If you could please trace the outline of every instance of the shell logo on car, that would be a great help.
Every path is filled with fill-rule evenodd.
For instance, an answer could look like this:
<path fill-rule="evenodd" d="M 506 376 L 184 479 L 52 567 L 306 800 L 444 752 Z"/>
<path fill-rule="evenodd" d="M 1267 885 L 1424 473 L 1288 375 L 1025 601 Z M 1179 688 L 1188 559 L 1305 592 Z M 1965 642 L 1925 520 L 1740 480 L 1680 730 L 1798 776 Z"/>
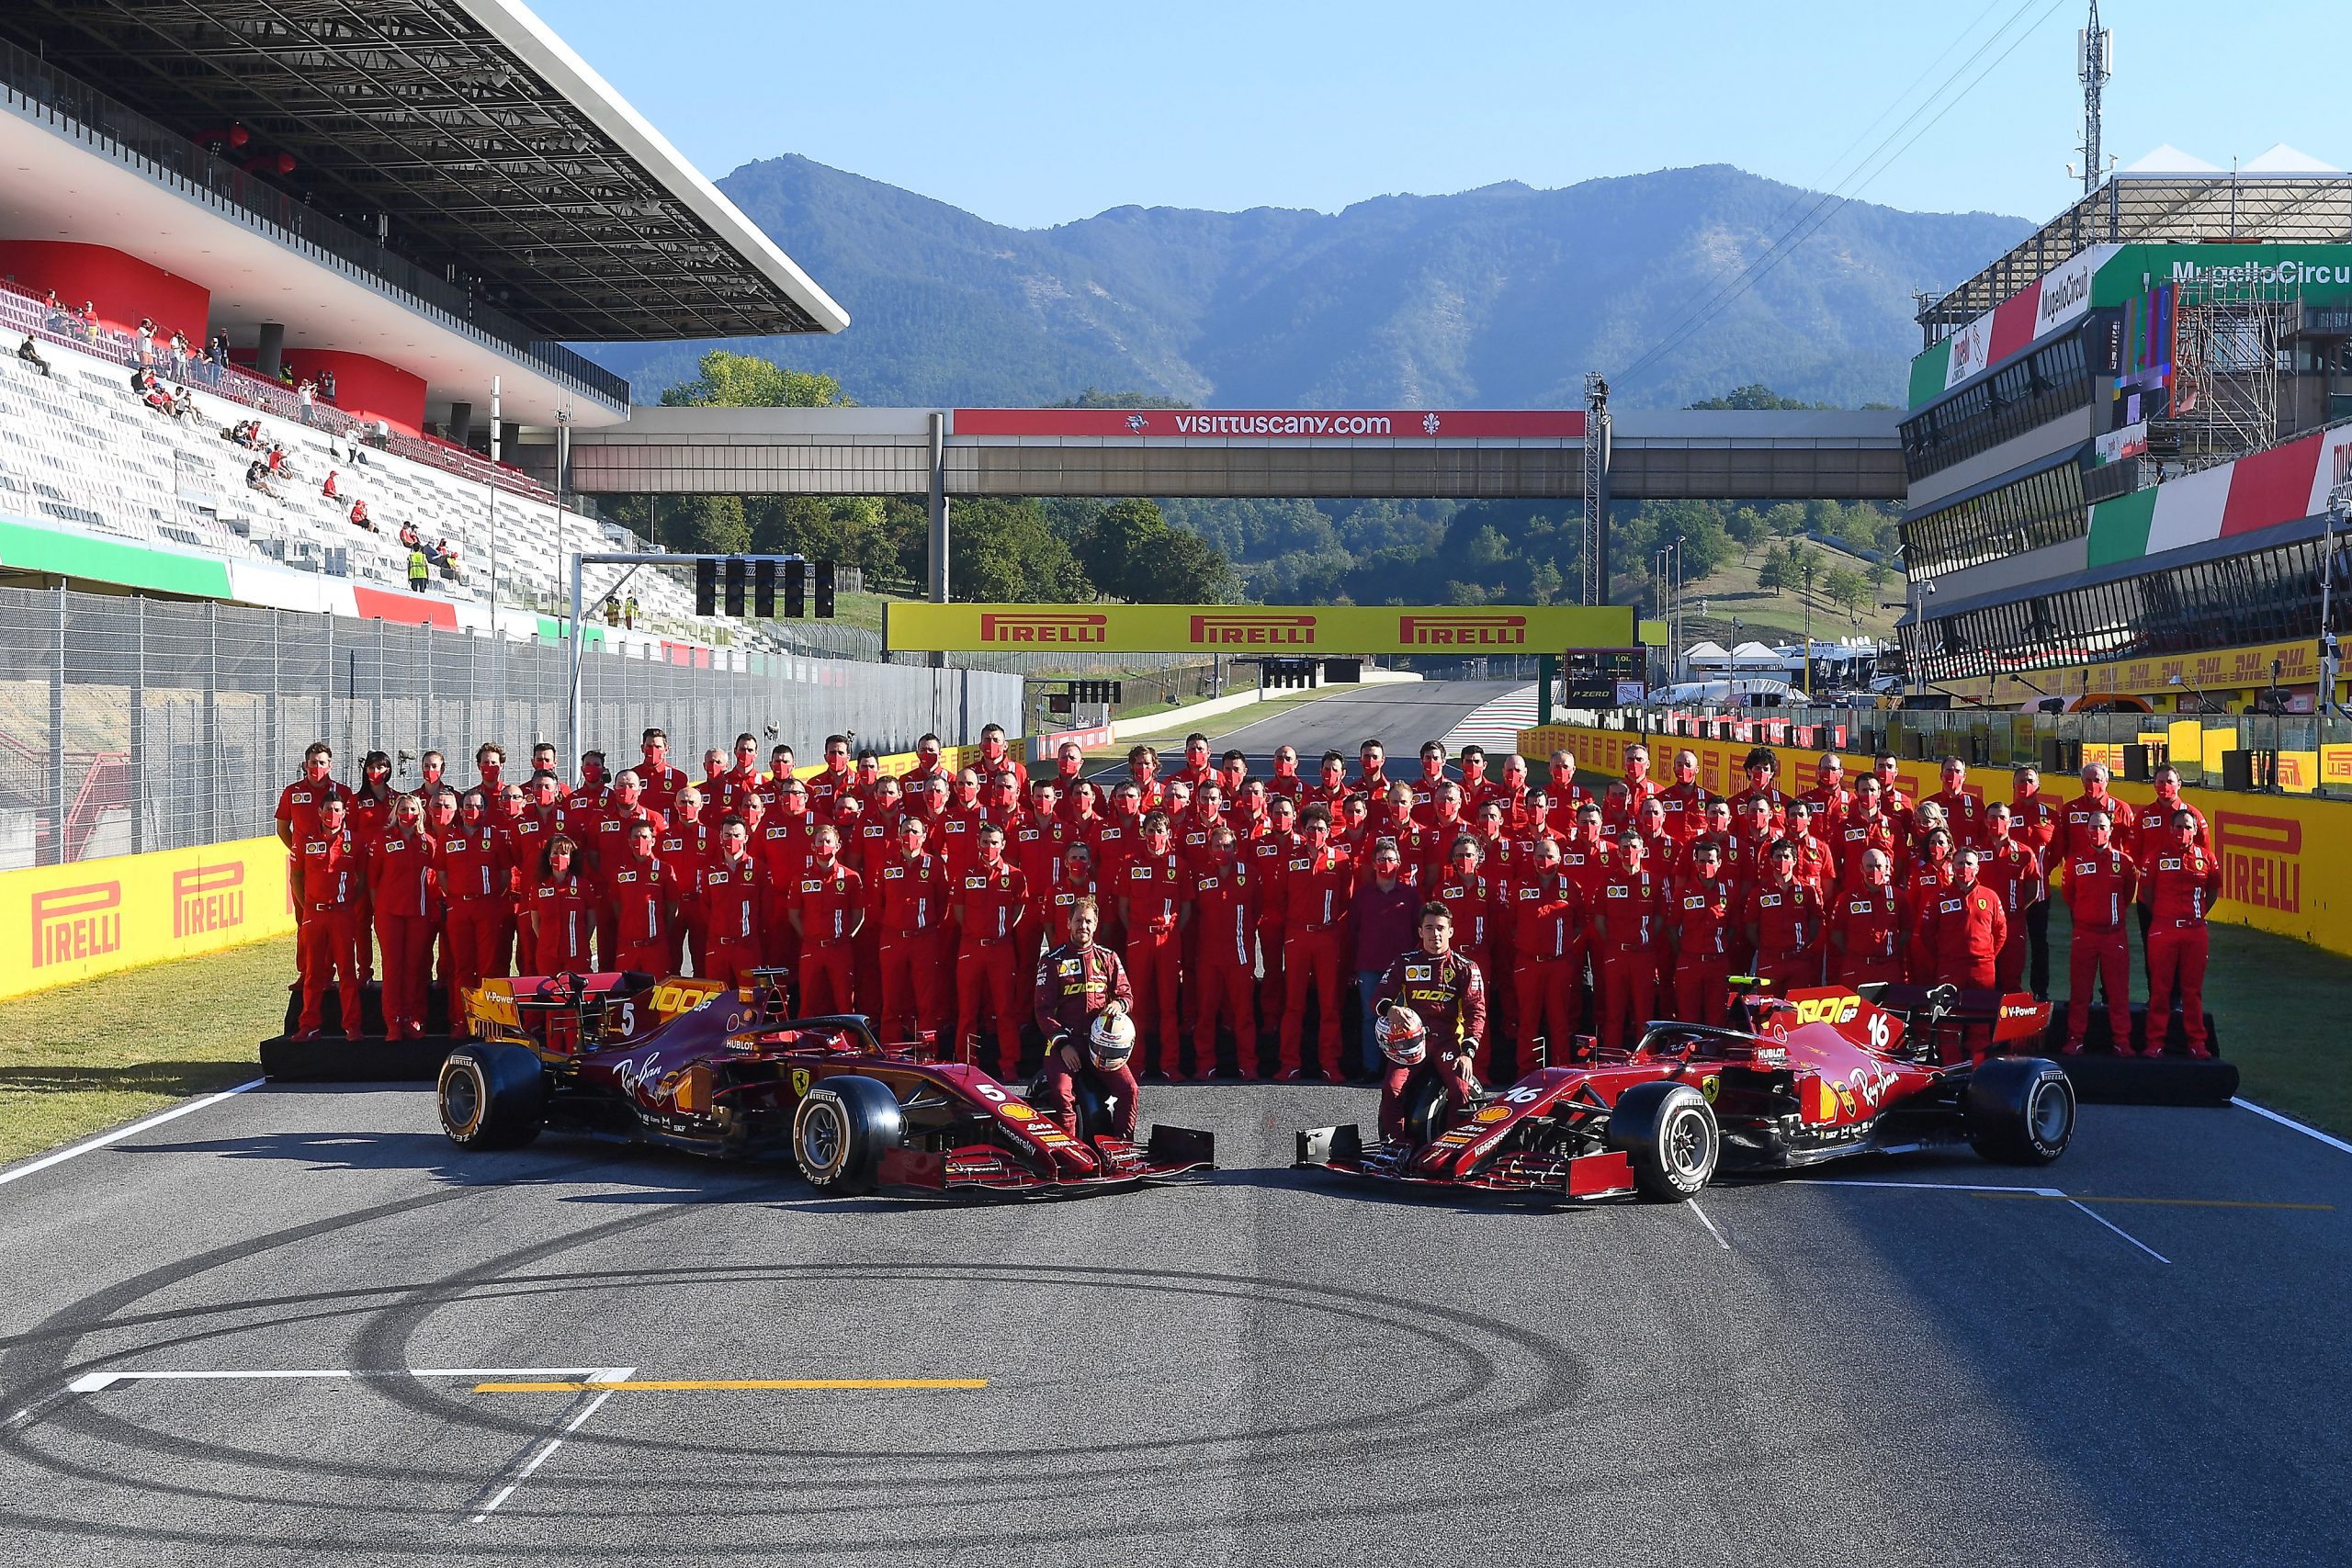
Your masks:
<path fill-rule="evenodd" d="M 1009 1119 L 1018 1122 L 1025 1122 L 1031 1120 L 1035 1114 L 1034 1109 L 1026 1104 L 1017 1101 L 1009 1101 L 1001 1107 L 1003 1114 Z"/>

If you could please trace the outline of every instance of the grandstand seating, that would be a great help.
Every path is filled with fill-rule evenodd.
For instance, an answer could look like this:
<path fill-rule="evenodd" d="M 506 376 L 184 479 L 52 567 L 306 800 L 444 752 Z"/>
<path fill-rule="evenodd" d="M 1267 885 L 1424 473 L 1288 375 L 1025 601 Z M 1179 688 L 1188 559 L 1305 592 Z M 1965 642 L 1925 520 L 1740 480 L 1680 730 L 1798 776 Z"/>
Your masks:
<path fill-rule="evenodd" d="M 131 544 L 263 563 L 405 593 L 407 552 L 397 535 L 406 522 L 428 541 L 448 538 L 458 548 L 463 581 L 433 576 L 429 593 L 478 610 L 491 556 L 491 503 L 495 497 L 503 601 L 552 610 L 568 601 L 569 579 L 558 562 L 559 513 L 551 503 L 501 491 L 398 453 L 369 448 L 354 463 L 354 443 L 300 422 L 190 386 L 198 415 L 182 420 L 150 410 L 133 394 L 125 366 L 43 334 L 40 345 L 54 374 L 47 378 L 8 352 L 0 351 L 0 516 Z M 628 585 L 640 601 L 640 624 L 688 632 L 693 610 L 690 586 L 667 573 L 639 573 Z M 259 420 L 262 442 L 284 446 L 289 472 L 266 494 L 248 488 L 244 473 L 257 453 L 221 434 L 244 420 Z M 562 518 L 571 547 L 637 547 L 620 531 L 575 513 Z M 587 576 L 593 607 L 621 569 L 592 568 Z M 352 501 L 364 498 L 379 532 L 370 533 L 347 520 Z M 240 592 L 237 596 L 311 609 L 317 599 Z M 321 495 L 328 472 L 337 474 L 337 499 Z"/>

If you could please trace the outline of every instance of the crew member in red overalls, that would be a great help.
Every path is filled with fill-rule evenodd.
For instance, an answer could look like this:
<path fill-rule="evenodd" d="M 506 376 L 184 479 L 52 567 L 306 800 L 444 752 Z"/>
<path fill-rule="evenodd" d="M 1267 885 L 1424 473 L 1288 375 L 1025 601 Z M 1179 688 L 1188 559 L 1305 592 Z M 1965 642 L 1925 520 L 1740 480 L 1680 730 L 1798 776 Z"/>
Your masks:
<path fill-rule="evenodd" d="M 1286 992 L 1280 1035 L 1282 1081 L 1299 1081 L 1307 1075 L 1301 1049 L 1308 997 L 1316 996 L 1319 1008 L 1318 1044 L 1312 1065 L 1317 1076 L 1329 1076 L 1340 1059 L 1344 993 L 1341 983 L 1341 953 L 1355 882 L 1354 867 L 1346 851 L 1331 843 L 1329 810 L 1318 804 L 1301 814 L 1303 842 L 1284 860 L 1283 873 L 1270 892 L 1276 912 L 1273 923 L 1283 933 Z"/>
<path fill-rule="evenodd" d="M 2135 904 L 2141 874 L 2131 854 L 2110 843 L 2111 823 L 2105 811 L 2089 812 L 2081 844 L 2065 858 L 2063 889 L 2070 912 L 2069 977 L 2066 1055 L 2083 1051 L 2096 987 L 2103 987 L 2112 1045 L 2119 1055 L 2130 1055 L 2129 942 L 2126 911 Z"/>
<path fill-rule="evenodd" d="M 1182 1043 L 1180 1007 L 1182 930 L 1190 913 L 1185 897 L 1189 881 L 1183 855 L 1174 847 L 1168 814 L 1153 809 L 1142 818 L 1139 849 L 1124 862 L 1114 884 L 1118 891 L 1122 923 L 1126 933 L 1125 964 L 1136 998 L 1135 1018 L 1139 1029 L 1150 1033 L 1144 1077 L 1163 1078 L 1173 1074 Z"/>
<path fill-rule="evenodd" d="M 385 1039 L 421 1038 L 429 988 L 435 908 L 439 895 L 434 874 L 435 844 L 424 829 L 422 803 L 414 794 L 399 795 L 384 832 L 368 851 L 370 906 L 382 957 L 381 1003 Z"/>
<path fill-rule="evenodd" d="M 1789 796 L 1776 785 L 1777 756 L 1769 747 L 1757 746 L 1748 752 L 1743 765 L 1748 786 L 1730 795 L 1736 821 L 1745 829 L 1754 829 L 1758 821 L 1749 804 L 1760 800 L 1768 808 L 1761 821 L 1772 839 L 1784 834 Z"/>
<path fill-rule="evenodd" d="M 1956 879 L 1951 886 L 1929 890 L 1923 900 L 1918 942 L 1931 958 L 1933 981 L 1970 989 L 1993 989 L 1996 983 L 1996 963 L 2007 940 L 2006 909 L 2001 897 L 1980 881 L 1982 852 L 1967 847 L 1955 856 Z"/>
<path fill-rule="evenodd" d="M 1544 836 L 1532 842 L 1524 872 L 1513 883 L 1509 897 L 1512 972 L 1520 1066 L 1525 1071 L 1532 1062 L 1532 1045 L 1538 1039 L 1565 1050 L 1578 1022 L 1584 915 L 1583 897 L 1562 872 L 1559 845 Z"/>
<path fill-rule="evenodd" d="M 1900 982 L 1904 977 L 1904 956 L 1911 924 L 1906 916 L 1905 899 L 1894 886 L 1893 860 L 1888 851 L 1872 845 L 1860 852 L 1859 879 L 1833 897 L 1828 920 L 1833 975 L 1837 984 L 1851 987 L 1876 982 Z"/>
<path fill-rule="evenodd" d="M 621 971 L 662 976 L 673 972 L 682 909 L 676 875 L 660 856 L 655 820 L 642 817 L 630 825 L 626 852 L 604 870 L 604 890 L 615 913 L 614 966 Z"/>
<path fill-rule="evenodd" d="M 1295 805 L 1299 804 L 1309 786 L 1307 782 L 1298 773 L 1299 757 L 1295 748 L 1285 745 L 1277 748 L 1273 755 L 1273 774 L 1266 783 L 1270 801 L 1275 797 L 1288 798 Z"/>
<path fill-rule="evenodd" d="M 704 941 L 707 923 L 700 901 L 702 874 L 719 853 L 718 834 L 702 821 L 700 791 L 690 784 L 680 787 L 672 796 L 670 826 L 657 837 L 657 852 L 671 870 L 680 906 L 682 937 L 673 944 L 669 964 L 673 972 L 707 975 Z M 691 963 L 691 971 L 681 964 Z"/>
<path fill-rule="evenodd" d="M 1980 879 L 2002 898 L 2007 927 L 2007 942 L 1996 964 L 1996 987 L 2006 994 L 2016 990 L 2024 974 L 2028 958 L 2027 926 L 2029 910 L 2047 899 L 2048 886 L 2040 859 L 2011 834 L 2012 816 L 2008 804 L 1996 801 L 1984 808 L 1982 830 L 1986 840 L 1981 851 Z"/>
<path fill-rule="evenodd" d="M 692 782 L 684 771 L 671 764 L 668 754 L 668 738 L 664 730 L 655 728 L 644 729 L 641 739 L 641 761 L 632 769 L 639 776 L 642 789 L 642 802 L 646 808 L 667 818 L 673 810 L 677 795 Z"/>
<path fill-rule="evenodd" d="M 2024 766 L 2013 773 L 2010 837 L 2032 852 L 2047 880 L 2053 875 L 2064 859 L 2064 848 L 2056 842 L 2064 819 L 2064 807 L 2041 790 L 2039 770 Z M 2025 921 L 2029 951 L 2029 981 L 2033 995 L 2041 1000 L 2050 998 L 2050 947 L 2047 926 L 2052 901 L 2047 897 L 2028 908 Z"/>
<path fill-rule="evenodd" d="M 941 938 L 949 890 L 947 872 L 940 857 L 924 851 L 924 826 L 919 818 L 907 816 L 899 824 L 896 852 L 880 872 L 880 1011 L 876 1021 L 890 1040 L 917 1043 L 927 1033 L 934 1042 L 949 1024 L 942 1011 L 939 984 Z"/>
<path fill-rule="evenodd" d="M 1616 836 L 1616 860 L 1591 901 L 1600 996 L 1600 1044 L 1630 1049 L 1638 1043 L 1643 1025 L 1654 1016 L 1663 966 L 1664 880 L 1645 866 L 1639 833 L 1627 827 Z"/>
<path fill-rule="evenodd" d="M 814 854 L 793 892 L 791 923 L 801 942 L 800 1007 L 807 1016 L 846 1014 L 859 1011 L 854 941 L 865 917 L 862 876 L 841 859 L 841 829 L 831 822 L 819 829 L 814 843 Z"/>
<path fill-rule="evenodd" d="M 997 1042 L 993 1075 L 1004 1078 L 1017 1071 L 1021 1052 L 1019 1034 L 1024 1010 L 1019 999 L 1022 946 L 1020 931 L 1028 904 L 1027 882 L 1021 870 L 1004 859 L 1004 829 L 993 823 L 982 823 L 974 832 L 973 864 L 952 875 L 952 913 L 958 930 L 956 1042 L 962 1061 L 978 1061 L 976 1046 L 984 1013 L 993 1018 Z"/>
<path fill-rule="evenodd" d="M 2165 1044 L 2167 1015 L 2177 1007 L 2181 1011 L 2189 1056 L 2201 1059 L 2211 1055 L 2202 1001 L 2202 987 L 2209 958 L 2208 915 L 2221 897 L 2222 871 L 2219 857 L 2199 839 L 2199 818 L 2185 806 L 2173 809 L 2174 842 L 2154 852 L 2143 873 L 2139 901 L 2149 909 L 2148 962 L 2151 989 L 2147 1018 L 2147 1055 L 2161 1055 Z"/>
<path fill-rule="evenodd" d="M 289 896 L 295 907 L 298 928 L 308 912 L 302 894 L 302 867 L 291 854 L 300 841 L 316 835 L 322 825 L 323 805 L 329 797 L 344 801 L 347 814 L 351 797 L 349 790 L 332 778 L 333 750 L 322 740 L 306 748 L 302 775 L 281 791 L 275 816 L 277 837 L 289 852 L 288 870 Z"/>
<path fill-rule="evenodd" d="M 319 821 L 313 830 L 296 839 L 292 845 L 301 917 L 297 933 L 301 1001 L 296 1039 L 314 1039 L 322 1032 L 323 992 L 330 984 L 336 986 L 342 1030 L 346 1038 L 358 1038 L 362 1022 L 360 980 L 357 967 L 356 928 L 359 918 L 358 891 L 365 876 L 365 856 L 347 825 L 347 807 L 341 793 L 325 794 L 314 808 Z"/>
<path fill-rule="evenodd" d="M 1258 995 L 1260 1036 L 1278 1035 L 1287 1004 L 1287 974 L 1283 964 L 1287 933 L 1283 925 L 1279 889 L 1288 861 L 1304 842 L 1297 832 L 1298 806 L 1294 798 L 1275 794 L 1269 802 L 1269 830 L 1244 845 L 1243 854 L 1257 874 L 1259 909 L 1257 933 L 1261 973 Z"/>
<path fill-rule="evenodd" d="M 1956 849 L 1988 847 L 1988 840 L 1982 802 L 1965 787 L 1967 766 L 1960 758 L 1946 755 L 1940 765 L 1942 788 L 1925 802 L 1937 805 L 1944 813 L 1944 825 L 1951 831 Z"/>
<path fill-rule="evenodd" d="M 447 900 L 447 939 L 451 958 L 453 989 L 449 1003 L 453 1018 L 460 1011 L 460 994 L 489 978 L 503 978 L 510 973 L 510 934 L 514 914 L 513 878 L 505 837 L 491 821 L 483 790 L 469 789 L 460 800 L 458 821 L 439 845 L 438 880 Z"/>
<path fill-rule="evenodd" d="M 703 928 L 701 974 L 731 987 L 750 982 L 751 972 L 763 964 L 762 942 L 767 890 L 757 862 L 749 852 L 750 832 L 741 815 L 729 812 L 719 818 L 718 856 L 701 872 L 696 896 Z"/>
<path fill-rule="evenodd" d="M 1254 1071 L 1258 1059 L 1254 959 L 1260 900 L 1257 870 L 1240 855 L 1238 838 L 1230 826 L 1221 826 L 1211 834 L 1209 857 L 1191 873 L 1190 902 L 1196 958 L 1190 977 L 1194 999 L 1193 1078 L 1208 1078 L 1220 1062 L 1216 1044 L 1220 1019 L 1230 1022 L 1235 1039 L 1234 1061 L 1237 1072 Z"/>
<path fill-rule="evenodd" d="M 1722 846 L 1703 837 L 1689 847 L 1687 870 L 1669 883 L 1668 894 L 1668 934 L 1675 957 L 1673 982 L 1673 1016 L 1681 1021 L 1713 1026 L 1723 1021 L 1728 1003 L 1732 956 L 1737 945 L 1734 933 L 1744 919 L 1744 911 L 1734 904 L 1735 886 L 1724 876 Z"/>
<path fill-rule="evenodd" d="M 1841 759 L 1834 752 L 1825 752 L 1816 762 L 1815 785 L 1798 797 L 1813 806 L 1815 831 L 1826 840 L 1834 835 L 1836 825 L 1843 822 L 1849 814 L 1853 794 L 1847 784 Z"/>
<path fill-rule="evenodd" d="M 559 832 L 546 842 L 539 869 L 524 906 L 532 953 L 530 973 L 542 976 L 592 972 L 597 896 L 594 883 L 579 864 L 578 846 L 565 834 Z"/>
<path fill-rule="evenodd" d="M 1663 812 L 1663 830 L 1675 841 L 1679 853 L 1705 830 L 1706 792 L 1698 782 L 1699 761 L 1695 752 L 1687 749 L 1677 751 L 1674 761 L 1675 782 L 1658 792 L 1655 797 Z"/>
<path fill-rule="evenodd" d="M 1824 902 L 1820 890 L 1797 876 L 1798 852 L 1792 840 L 1781 837 L 1768 851 L 1766 877 L 1750 893 L 1746 917 L 1748 937 L 1756 952 L 1755 972 L 1781 994 L 1820 986 L 1822 969 L 1821 931 Z"/>

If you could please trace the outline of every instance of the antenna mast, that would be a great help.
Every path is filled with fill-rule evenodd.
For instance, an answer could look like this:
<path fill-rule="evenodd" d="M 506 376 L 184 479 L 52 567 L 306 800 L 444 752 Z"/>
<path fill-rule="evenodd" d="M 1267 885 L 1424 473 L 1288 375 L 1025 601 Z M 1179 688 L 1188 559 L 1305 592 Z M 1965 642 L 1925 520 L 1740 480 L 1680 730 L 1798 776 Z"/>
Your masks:
<path fill-rule="evenodd" d="M 2112 74 L 2112 31 L 2100 27 L 2098 0 L 2091 0 L 2086 28 L 2078 32 L 2078 76 L 2083 85 L 2086 116 L 2083 143 L 2083 191 L 2086 196 L 2097 189 L 2103 176 L 2101 95 L 2103 86 Z"/>

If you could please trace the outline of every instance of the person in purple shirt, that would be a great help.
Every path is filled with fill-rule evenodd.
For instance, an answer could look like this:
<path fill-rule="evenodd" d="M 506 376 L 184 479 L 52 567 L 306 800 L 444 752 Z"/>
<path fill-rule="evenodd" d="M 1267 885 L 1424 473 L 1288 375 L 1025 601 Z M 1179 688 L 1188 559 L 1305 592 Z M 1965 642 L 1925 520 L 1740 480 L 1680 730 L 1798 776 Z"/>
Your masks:
<path fill-rule="evenodd" d="M 1406 877 L 1401 851 L 1394 839 L 1378 839 L 1372 849 L 1372 878 L 1356 892 L 1351 911 L 1357 987 L 1362 1012 L 1361 1059 L 1357 1076 L 1364 1082 L 1377 1078 L 1386 1070 L 1373 1036 L 1374 994 L 1394 959 L 1418 943 L 1418 920 L 1424 899 Z"/>

